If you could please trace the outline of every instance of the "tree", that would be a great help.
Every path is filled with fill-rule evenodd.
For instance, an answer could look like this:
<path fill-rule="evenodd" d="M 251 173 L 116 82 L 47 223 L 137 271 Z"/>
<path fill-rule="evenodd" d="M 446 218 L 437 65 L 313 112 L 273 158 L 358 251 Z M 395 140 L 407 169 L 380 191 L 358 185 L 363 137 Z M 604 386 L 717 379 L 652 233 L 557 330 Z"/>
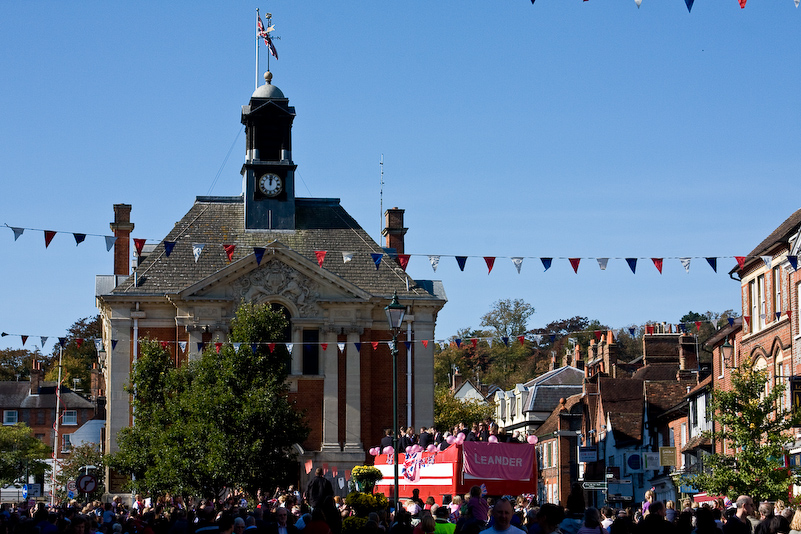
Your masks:
<path fill-rule="evenodd" d="M 82 474 L 92 474 L 97 479 L 97 485 L 94 492 L 86 496 L 86 500 L 100 499 L 104 492 L 104 459 L 98 445 L 93 443 L 84 443 L 72 447 L 68 456 L 61 464 L 56 477 L 56 486 L 60 489 L 57 496 L 60 501 L 68 497 L 64 489 L 69 481 L 76 481 Z"/>
<path fill-rule="evenodd" d="M 480 326 L 488 327 L 492 329 L 496 338 L 500 340 L 502 337 L 513 338 L 519 335 L 523 335 L 528 330 L 527 325 L 529 318 L 536 312 L 532 306 L 521 299 L 503 299 L 494 303 L 491 310 L 482 316 Z"/>
<path fill-rule="evenodd" d="M 434 398 L 434 420 L 436 428 L 442 431 L 450 430 L 459 423 L 463 423 L 468 426 L 474 422 L 482 421 L 487 418 L 493 418 L 495 411 L 494 403 L 485 404 L 475 400 L 463 401 L 454 397 L 452 392 L 446 387 L 435 387 Z"/>
<path fill-rule="evenodd" d="M 0 349 L 0 381 L 28 380 L 30 377 L 30 371 L 33 360 L 43 360 L 42 355 L 39 350 L 31 351 L 27 349 L 15 349 L 7 348 L 5 349 Z"/>
<path fill-rule="evenodd" d="M 69 387 L 73 387 L 74 379 L 78 379 L 79 389 L 86 391 L 90 386 L 90 373 L 93 363 L 97 361 L 97 351 L 93 340 L 102 337 L 102 320 L 98 315 L 93 317 L 81 318 L 71 325 L 68 331 L 62 357 L 62 382 Z M 58 376 L 58 365 L 61 347 L 58 342 L 54 347 L 48 363 L 48 368 L 44 378 L 49 381 L 56 381 Z"/>
<path fill-rule="evenodd" d="M 801 411 L 780 410 L 779 401 L 784 391 L 784 385 L 778 384 L 772 388 L 768 387 L 767 373 L 747 363 L 732 371 L 732 390 L 713 390 L 709 408 L 715 427 L 705 435 L 718 442 L 725 442 L 728 453 L 715 453 L 704 457 L 702 469 L 697 475 L 685 477 L 682 482 L 691 485 L 711 495 L 728 495 L 731 499 L 743 494 L 752 496 L 755 502 L 786 498 L 790 487 L 801 482 L 801 477 L 795 469 L 782 466 L 786 446 L 795 440 L 790 429 L 801 424 Z"/>
<path fill-rule="evenodd" d="M 26 476 L 42 477 L 49 467 L 45 461 L 51 451 L 49 447 L 33 436 L 29 427 L 23 423 L 19 423 L 12 425 L 0 425 L 0 487 L 20 481 L 27 483 Z"/>
<path fill-rule="evenodd" d="M 211 346 L 196 360 L 179 368 L 174 368 L 170 357 L 158 342 L 145 342 L 131 376 L 135 422 L 118 435 L 119 452 L 112 456 L 109 463 L 117 470 L 134 473 L 133 490 L 147 492 L 193 493 L 216 498 L 225 487 L 242 487 L 253 496 L 259 488 L 268 489 L 285 482 L 294 465 L 293 445 L 305 440 L 309 430 L 288 399 L 286 360 L 287 352 L 283 345 L 269 351 L 268 343 L 281 338 L 287 321 L 281 311 L 273 311 L 266 305 L 242 304 L 231 324 L 231 342 L 242 343 L 238 350 L 226 343 L 219 352 Z"/>

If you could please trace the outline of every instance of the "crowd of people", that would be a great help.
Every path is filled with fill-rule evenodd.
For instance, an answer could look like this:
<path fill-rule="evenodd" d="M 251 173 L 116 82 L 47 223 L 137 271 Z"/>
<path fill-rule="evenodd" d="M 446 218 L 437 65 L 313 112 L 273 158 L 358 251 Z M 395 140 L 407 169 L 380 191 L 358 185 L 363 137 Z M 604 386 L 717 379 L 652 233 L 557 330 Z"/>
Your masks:
<path fill-rule="evenodd" d="M 401 500 L 397 509 L 377 510 L 361 521 L 355 534 L 723 534 L 801 534 L 801 511 L 778 502 L 755 505 L 751 497 L 744 495 L 732 502 L 722 499 L 699 504 L 686 500 L 678 503 L 657 501 L 652 491 L 646 492 L 645 501 L 636 507 L 586 507 L 582 488 L 577 483 L 564 506 L 548 503 L 538 505 L 534 496 L 486 498 L 479 486 L 474 486 L 468 495 L 442 498 L 439 504 L 434 497 L 421 498 L 417 489 L 410 498 Z M 29 511 L 24 504 L 16 508 L 4 503 L 0 509 L 0 534 L 344 534 L 343 524 L 353 513 L 346 501 L 335 495 L 331 484 L 319 468 L 303 493 L 290 486 L 286 491 L 278 490 L 271 496 L 258 495 L 251 504 L 241 495 L 230 495 L 226 500 L 185 500 L 169 494 L 153 499 L 136 495 L 131 505 L 125 505 L 119 498 L 107 503 L 95 501 L 80 506 L 74 501 L 53 508 L 41 503 Z"/>
<path fill-rule="evenodd" d="M 418 445 L 425 451 L 431 444 L 440 449 L 446 448 L 452 441 L 447 438 L 451 437 L 464 436 L 464 441 L 494 442 L 509 443 L 522 443 L 526 441 L 526 435 L 516 430 L 509 434 L 504 429 L 488 419 L 467 425 L 461 423 L 443 432 L 434 427 L 421 427 L 417 433 L 413 427 L 400 427 L 397 436 L 399 453 L 414 445 Z M 393 430 L 386 428 L 378 450 L 383 451 L 393 446 Z"/>

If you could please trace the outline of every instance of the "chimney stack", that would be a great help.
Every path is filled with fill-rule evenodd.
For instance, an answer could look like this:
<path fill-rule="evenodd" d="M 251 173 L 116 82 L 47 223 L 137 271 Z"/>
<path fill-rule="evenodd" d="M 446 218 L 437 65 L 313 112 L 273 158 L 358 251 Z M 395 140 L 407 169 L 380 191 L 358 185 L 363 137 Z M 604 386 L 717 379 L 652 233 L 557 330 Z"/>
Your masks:
<path fill-rule="evenodd" d="M 116 239 L 114 246 L 114 275 L 128 276 L 130 272 L 130 235 L 134 228 L 134 224 L 130 222 L 130 214 L 132 207 L 130 204 L 113 204 L 114 214 L 114 222 L 109 225 Z"/>
<path fill-rule="evenodd" d="M 30 395 L 38 395 L 40 386 L 43 378 L 43 371 L 41 368 L 41 363 L 35 360 L 34 359 L 30 373 Z"/>
<path fill-rule="evenodd" d="M 405 210 L 396 207 L 385 210 L 385 227 L 382 231 L 382 235 L 386 238 L 386 247 L 394 249 L 397 254 L 404 254 L 404 237 L 409 228 L 404 228 L 404 214 Z"/>

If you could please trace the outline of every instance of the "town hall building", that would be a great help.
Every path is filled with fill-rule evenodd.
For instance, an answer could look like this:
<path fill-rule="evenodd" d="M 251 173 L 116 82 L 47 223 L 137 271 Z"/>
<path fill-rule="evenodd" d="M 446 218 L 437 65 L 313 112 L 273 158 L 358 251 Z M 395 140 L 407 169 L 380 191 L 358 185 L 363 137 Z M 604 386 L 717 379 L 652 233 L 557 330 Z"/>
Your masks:
<path fill-rule="evenodd" d="M 132 422 L 130 395 L 125 390 L 141 339 L 161 340 L 178 365 L 197 357 L 199 348 L 214 350 L 215 343 L 226 343 L 231 320 L 241 302 L 270 304 L 288 315 L 290 327 L 278 344 L 291 347 L 288 382 L 290 398 L 306 416 L 310 432 L 306 441 L 297 445 L 299 466 L 327 467 L 340 475 L 367 460 L 366 451 L 379 442 L 384 429 L 392 427 L 392 359 L 388 341 L 392 339 L 384 310 L 395 293 L 407 311 L 398 346 L 398 405 L 403 425 L 428 426 L 433 424 L 433 386 L 434 330 L 438 312 L 447 302 L 441 281 L 411 280 L 402 266 L 405 233 L 402 208 L 386 210 L 385 247 L 379 246 L 343 208 L 337 198 L 296 198 L 291 129 L 296 110 L 267 74 L 240 115 L 246 130 L 246 157 L 242 168 L 243 194 L 235 197 L 201 196 L 162 241 L 154 246 L 134 242 L 137 250 L 135 266 L 131 272 L 132 205 L 114 205 L 115 258 L 113 275 L 97 276 L 96 301 L 103 323 L 103 367 L 107 412 L 104 449 L 108 454 L 117 451 L 116 434 Z M 122 479 L 114 475 L 107 480 L 109 493 L 121 492 Z M 309 471 L 300 468 L 300 483 L 304 484 Z"/>

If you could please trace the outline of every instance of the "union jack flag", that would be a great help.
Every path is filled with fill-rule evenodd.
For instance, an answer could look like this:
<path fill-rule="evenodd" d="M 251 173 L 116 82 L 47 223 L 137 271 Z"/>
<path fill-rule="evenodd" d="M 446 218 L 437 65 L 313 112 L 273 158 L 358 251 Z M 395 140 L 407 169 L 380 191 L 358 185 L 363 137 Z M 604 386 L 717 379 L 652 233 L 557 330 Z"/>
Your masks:
<path fill-rule="evenodd" d="M 422 466 L 422 453 L 416 453 L 408 454 L 405 455 L 402 473 L 404 478 L 412 482 L 418 482 L 420 479 L 420 469 Z"/>
<path fill-rule="evenodd" d="M 277 59 L 278 59 L 277 51 L 268 33 L 273 30 L 273 26 L 270 26 L 270 28 L 265 29 L 259 14 L 257 18 L 257 35 L 264 40 L 265 45 L 267 46 L 271 54 Z"/>

